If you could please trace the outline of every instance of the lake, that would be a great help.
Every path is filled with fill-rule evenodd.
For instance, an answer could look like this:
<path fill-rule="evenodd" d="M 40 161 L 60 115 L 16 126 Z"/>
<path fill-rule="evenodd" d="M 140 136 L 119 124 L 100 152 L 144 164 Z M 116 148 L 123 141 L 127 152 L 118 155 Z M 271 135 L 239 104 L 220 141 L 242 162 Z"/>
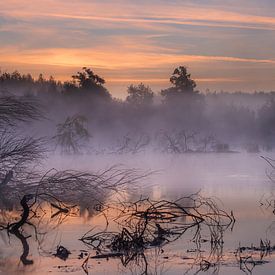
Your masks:
<path fill-rule="evenodd" d="M 29 221 L 19 229 L 24 240 L 5 229 L 5 225 L 19 222 L 22 211 L 20 200 L 11 208 L 2 207 L 1 214 L 3 227 L 0 233 L 0 273 L 6 274 L 139 274 L 272 274 L 275 267 L 275 212 L 275 183 L 268 177 L 272 171 L 272 167 L 259 154 L 237 153 L 203 154 L 187 153 L 179 155 L 168 154 L 112 155 L 99 155 L 93 156 L 85 155 L 73 157 L 51 156 L 41 165 L 41 169 L 47 170 L 53 167 L 60 169 L 73 169 L 89 171 L 103 171 L 115 165 L 116 172 L 126 173 L 129 181 L 118 187 L 99 194 L 95 188 L 95 195 L 87 198 L 84 194 L 77 197 L 76 201 L 60 202 L 47 200 L 33 203 L 31 197 L 29 203 L 30 208 Z M 271 153 L 263 156 L 275 159 L 275 155 Z M 65 185 L 60 193 L 67 192 Z M 70 192 L 82 193 L 72 188 Z"/>

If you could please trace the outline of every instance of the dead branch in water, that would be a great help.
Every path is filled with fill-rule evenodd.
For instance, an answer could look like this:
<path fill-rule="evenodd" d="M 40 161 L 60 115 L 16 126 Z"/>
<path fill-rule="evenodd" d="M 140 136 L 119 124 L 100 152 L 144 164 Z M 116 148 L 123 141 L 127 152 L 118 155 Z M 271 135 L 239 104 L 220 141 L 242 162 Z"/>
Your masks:
<path fill-rule="evenodd" d="M 97 257 L 119 257 L 124 265 L 144 254 L 147 249 L 159 247 L 163 247 L 167 244 L 176 240 L 183 236 L 187 232 L 193 232 L 193 240 L 199 249 L 201 242 L 201 234 L 208 232 L 208 240 L 203 240 L 209 242 L 212 248 L 223 245 L 223 235 L 224 231 L 234 224 L 235 219 L 232 213 L 228 213 L 220 209 L 213 199 L 205 199 L 198 194 L 194 194 L 175 201 L 162 200 L 160 201 L 153 201 L 149 199 L 142 199 L 132 203 L 122 203 L 115 208 L 119 213 L 115 220 L 121 230 L 118 232 L 113 232 L 105 231 L 93 233 L 91 231 L 86 233 L 80 240 L 97 251 Z"/>
<path fill-rule="evenodd" d="M 27 237 L 24 236 L 21 231 L 21 227 L 26 223 L 28 222 L 28 220 L 30 212 L 30 208 L 28 204 L 29 201 L 34 198 L 34 195 L 26 195 L 21 199 L 20 203 L 23 209 L 23 212 L 20 220 L 19 221 L 8 225 L 7 227 L 8 233 L 15 235 L 21 242 L 23 248 L 23 252 L 20 258 L 21 262 L 25 265 L 29 265 L 33 264 L 33 260 L 30 260 L 27 258 L 29 254 L 29 245 L 27 241 Z"/>
<path fill-rule="evenodd" d="M 242 271 L 246 274 L 251 274 L 255 267 L 258 266 L 268 263 L 268 261 L 264 259 L 266 258 L 266 257 L 271 255 L 275 250 L 275 246 L 272 246 L 270 241 L 268 240 L 260 240 L 260 244 L 259 246 L 255 246 L 252 244 L 248 247 L 243 246 L 239 246 L 235 252 L 235 256 L 239 267 L 241 271 Z"/>

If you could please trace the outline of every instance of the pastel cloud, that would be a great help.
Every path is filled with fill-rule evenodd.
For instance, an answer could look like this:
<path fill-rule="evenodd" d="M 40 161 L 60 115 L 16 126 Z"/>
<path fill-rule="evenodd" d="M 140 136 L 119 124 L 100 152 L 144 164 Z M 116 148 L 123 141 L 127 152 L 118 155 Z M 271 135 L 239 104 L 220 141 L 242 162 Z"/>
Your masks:
<path fill-rule="evenodd" d="M 173 67 L 182 64 L 188 65 L 197 77 L 199 83 L 203 89 L 211 82 L 211 87 L 217 88 L 228 87 L 232 89 L 244 88 L 247 83 L 247 88 L 251 89 L 256 68 L 265 80 L 263 88 L 275 89 L 275 80 L 269 74 L 275 67 L 275 51 L 273 46 L 275 42 L 275 18 L 272 14 L 275 9 L 275 3 L 268 0 L 263 0 L 261 8 L 257 8 L 260 0 L 245 0 L 241 3 L 234 0 L 222 1 L 211 0 L 207 1 L 200 0 L 192 1 L 169 1 L 158 0 L 148 1 L 142 0 L 138 2 L 127 0 L 109 1 L 105 0 L 99 1 L 72 0 L 68 1 L 54 0 L 33 1 L 27 0 L 12 0 L 1 3 L 0 20 L 0 65 L 2 69 L 14 67 L 20 70 L 27 68 L 36 72 L 39 65 L 42 72 L 53 68 L 52 74 L 62 78 L 68 73 L 83 66 L 90 66 L 103 74 L 111 87 L 120 83 L 146 81 L 153 85 L 163 85 Z"/>

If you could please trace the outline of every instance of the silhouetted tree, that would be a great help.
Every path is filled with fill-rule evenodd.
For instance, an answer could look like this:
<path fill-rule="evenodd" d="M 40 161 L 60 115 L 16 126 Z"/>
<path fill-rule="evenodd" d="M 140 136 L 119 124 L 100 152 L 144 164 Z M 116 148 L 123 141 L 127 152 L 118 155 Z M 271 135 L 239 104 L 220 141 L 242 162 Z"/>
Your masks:
<path fill-rule="evenodd" d="M 75 93 L 78 89 L 77 85 L 75 85 L 77 84 L 71 81 L 65 81 L 63 84 L 63 89 L 64 93 L 68 94 Z"/>
<path fill-rule="evenodd" d="M 130 85 L 127 90 L 128 95 L 125 101 L 136 106 L 147 106 L 152 104 L 154 95 L 150 87 L 148 86 L 146 86 L 142 83 L 141 83 L 137 85 Z"/>
<path fill-rule="evenodd" d="M 91 69 L 84 67 L 83 68 L 83 72 L 77 72 L 77 74 L 72 76 L 72 78 L 78 82 L 80 88 L 89 89 L 100 86 L 104 84 L 105 84 L 105 80 L 94 73 Z"/>
<path fill-rule="evenodd" d="M 8 92 L 15 92 L 28 90 L 30 91 L 35 82 L 31 75 L 29 74 L 25 75 L 21 74 L 17 71 L 15 71 L 11 73 L 5 72 L 1 72 L 0 70 L 0 91 L 2 94 Z"/>
<path fill-rule="evenodd" d="M 36 95 L 41 99 L 43 96 L 45 99 L 49 92 L 52 95 L 58 95 L 60 90 L 62 90 L 62 83 L 55 80 L 51 75 L 49 79 L 47 79 L 41 74 L 37 77 L 39 78 L 35 79 L 29 74 L 22 74 L 17 71 L 10 73 L 6 72 L 0 73 L 0 92 L 3 94 L 8 94 L 13 93 L 21 96 L 22 94 L 27 95 Z"/>
<path fill-rule="evenodd" d="M 33 83 L 34 81 L 34 80 L 30 74 L 24 75 L 25 74 L 21 74 L 17 71 L 11 72 L 13 73 L 3 72 L 3 74 L 0 70 L 0 81 L 1 85 L 4 84 L 14 84 L 18 82 L 22 83 L 21 84 L 29 82 L 29 83 Z"/>
<path fill-rule="evenodd" d="M 174 85 L 171 87 L 161 91 L 161 95 L 166 99 L 169 99 L 174 97 L 178 95 L 188 95 L 197 94 L 198 92 L 199 91 L 195 90 L 196 85 L 195 81 L 191 79 L 191 74 L 187 73 L 187 68 L 183 66 L 179 66 L 181 67 L 176 68 L 170 78 L 170 82 Z"/>
<path fill-rule="evenodd" d="M 39 109 L 39 104 L 31 98 L 27 97 L 16 97 L 12 95 L 8 95 L 4 96 L 0 96 L 0 169 L 0 197 L 3 186 L 7 184 L 13 177 L 14 173 L 18 175 L 22 169 L 23 173 L 25 169 L 30 163 L 41 158 L 43 151 L 43 143 L 41 139 L 36 139 L 29 137 L 23 137 L 17 130 L 18 126 L 18 122 L 25 122 L 40 118 L 42 115 Z"/>
<path fill-rule="evenodd" d="M 77 72 L 77 74 L 72 76 L 73 80 L 70 84 L 70 82 L 65 84 L 65 91 L 67 87 L 68 89 L 69 87 L 69 91 L 75 90 L 77 89 L 83 92 L 89 92 L 90 94 L 97 95 L 101 97 L 110 98 L 110 95 L 106 88 L 103 85 L 105 84 L 105 80 L 96 74 L 90 69 L 85 67 L 83 67 L 81 72 Z"/>

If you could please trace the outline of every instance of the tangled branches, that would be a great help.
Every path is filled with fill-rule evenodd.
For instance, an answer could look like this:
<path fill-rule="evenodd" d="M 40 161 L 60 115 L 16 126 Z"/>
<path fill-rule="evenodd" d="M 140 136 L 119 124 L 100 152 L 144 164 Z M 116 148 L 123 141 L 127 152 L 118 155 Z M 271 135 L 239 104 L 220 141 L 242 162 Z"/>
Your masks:
<path fill-rule="evenodd" d="M 199 250 L 202 238 L 202 233 L 209 238 L 206 241 L 210 243 L 212 248 L 223 244 L 223 232 L 234 224 L 235 219 L 232 212 L 229 214 L 223 210 L 219 209 L 218 205 L 211 199 L 206 199 L 197 194 L 196 194 L 174 201 L 160 200 L 162 201 L 153 201 L 149 199 L 142 199 L 132 203 L 122 203 L 115 209 L 120 213 L 114 220 L 120 228 L 120 232 L 110 232 L 106 231 L 94 233 L 88 232 L 80 240 L 98 251 L 97 257 L 120 257 L 124 265 L 128 263 L 137 256 L 144 255 L 146 250 L 155 247 L 162 247 L 180 238 L 187 232 L 192 232 L 192 239 Z"/>
<path fill-rule="evenodd" d="M 88 131 L 85 124 L 87 123 L 87 119 L 83 116 L 77 115 L 75 115 L 71 117 L 67 117 L 64 123 L 61 123 L 57 125 L 57 135 L 53 137 L 56 141 L 56 144 L 61 147 L 62 153 L 68 154 L 72 153 L 76 154 L 80 152 L 80 148 L 82 145 L 82 143 L 88 141 L 91 136 Z"/>
<path fill-rule="evenodd" d="M 3 131 L 5 132 L 0 133 L 0 162 L 1 170 L 8 170 L 17 168 L 21 167 L 21 168 L 25 165 L 41 158 L 43 154 L 43 139 L 34 139 L 30 137 L 22 138 L 15 138 L 13 132 Z"/>
<path fill-rule="evenodd" d="M 31 120 L 40 118 L 42 116 L 39 110 L 39 104 L 29 97 L 16 97 L 12 95 L 7 95 L 3 96 L 0 96 L 0 126 L 1 124 L 0 136 L 0 188 L 3 188 L 12 178 L 15 172 L 17 173 L 22 172 L 23 168 L 25 169 L 27 165 L 34 161 L 36 161 L 42 156 L 44 151 L 42 139 L 36 139 L 29 137 L 22 137 L 17 128 L 16 129 L 17 122 L 25 122 Z"/>
<path fill-rule="evenodd" d="M 24 195 L 20 201 L 20 207 L 22 208 L 22 212 L 18 220 L 10 223 L 11 217 L 5 217 L 1 216 L 0 223 L 0 230 L 6 230 L 9 237 L 14 236 L 21 242 L 23 252 L 20 257 L 20 261 L 21 261 L 23 265 L 31 265 L 35 262 L 29 258 L 30 247 L 28 241 L 31 235 L 26 235 L 26 231 L 29 232 L 31 228 L 34 232 L 35 240 L 38 242 L 39 246 L 43 243 L 43 239 L 46 234 L 57 226 L 61 224 L 64 219 L 61 214 L 65 213 L 69 215 L 73 207 L 68 206 L 68 208 L 65 208 L 65 204 L 53 197 L 47 194 L 43 194 L 43 196 L 36 194 L 28 194 Z M 59 209 L 55 214 L 48 217 L 47 213 L 50 206 Z M 57 223 L 55 223 L 55 217 L 60 216 Z M 44 229 L 44 232 L 41 232 L 42 228 Z M 44 199 L 48 196 L 48 200 Z M 48 203 L 51 201 L 51 204 Z M 61 208 L 61 204 L 63 208 Z"/>
<path fill-rule="evenodd" d="M 257 266 L 259 266 L 268 263 L 268 261 L 264 259 L 266 258 L 266 257 L 271 255 L 275 250 L 275 246 L 272 246 L 270 241 L 268 240 L 260 240 L 260 244 L 261 245 L 257 246 L 252 245 L 248 247 L 243 246 L 239 246 L 234 254 L 239 265 L 240 270 L 244 272 L 246 274 L 252 274 L 253 269 Z"/>
<path fill-rule="evenodd" d="M 32 99 L 28 97 L 21 97 L 19 98 L 12 95 L 7 95 L 9 96 L 0 96 L 0 123 L 1 125 L 5 125 L 14 126 L 16 122 L 17 121 L 21 121 L 25 122 L 31 120 L 37 119 L 41 117 L 41 113 L 39 110 L 40 107 L 38 103 Z"/>
<path fill-rule="evenodd" d="M 25 265 L 29 265 L 33 264 L 33 260 L 29 260 L 28 258 L 29 252 L 29 245 L 27 241 L 27 237 L 24 236 L 20 230 L 23 225 L 28 222 L 29 215 L 30 213 L 30 209 L 28 203 L 33 197 L 33 195 L 24 195 L 20 202 L 21 205 L 23 209 L 23 212 L 20 220 L 19 221 L 8 225 L 7 230 L 8 228 L 8 232 L 16 236 L 21 242 L 23 248 L 23 252 L 20 258 L 21 262 Z"/>
<path fill-rule="evenodd" d="M 275 160 L 268 157 L 261 156 L 261 158 L 265 160 L 270 166 L 272 170 L 271 171 L 266 173 L 268 178 L 273 182 L 275 182 Z"/>
<path fill-rule="evenodd" d="M 127 184 L 130 183 L 134 184 L 138 180 L 146 176 L 138 174 L 136 170 L 119 169 L 115 166 L 96 174 L 68 170 L 62 171 L 51 170 L 47 173 L 37 182 L 38 175 L 32 173 L 27 182 L 21 182 L 18 187 L 14 181 L 7 181 L 5 188 L 0 191 L 0 195 L 7 200 L 12 198 L 15 202 L 18 196 L 21 196 L 20 204 L 23 210 L 20 220 L 10 224 L 10 217 L 1 216 L 0 223 L 0 229 L 7 229 L 8 233 L 12 234 L 18 238 L 21 242 L 23 247 L 23 253 L 20 259 L 25 266 L 34 262 L 27 259 L 29 252 L 29 246 L 27 240 L 28 237 L 24 236 L 23 227 L 28 226 L 32 226 L 35 231 L 36 238 L 38 241 L 38 235 L 42 235 L 37 231 L 36 225 L 40 226 L 45 225 L 49 231 L 60 225 L 67 217 L 81 214 L 81 210 L 85 208 L 91 215 L 92 213 L 99 214 L 103 209 L 103 200 L 107 198 L 107 192 L 112 191 L 117 192 Z M 51 215 L 48 214 L 51 208 Z M 33 201 L 30 205 L 31 199 Z"/>
<path fill-rule="evenodd" d="M 29 193 L 42 194 L 46 193 L 65 203 L 73 205 L 80 205 L 82 209 L 88 209 L 88 211 L 93 211 L 93 207 L 95 203 L 100 203 L 105 200 L 108 195 L 113 192 L 114 193 L 123 192 L 127 185 L 131 185 L 131 188 L 135 188 L 135 184 L 140 180 L 149 176 L 150 172 L 146 173 L 142 173 L 134 169 L 124 169 L 117 166 L 114 166 L 104 170 L 95 173 L 70 170 L 57 171 L 53 169 L 42 175 L 38 173 L 31 172 L 24 175 L 19 179 L 15 180 L 11 180 L 6 184 L 4 189 L 0 192 L 6 199 L 10 198 L 11 201 L 16 201 L 17 198 Z"/>
<path fill-rule="evenodd" d="M 167 131 L 161 131 L 160 134 L 160 139 L 161 145 L 163 148 L 164 152 L 173 153 L 178 153 L 176 154 L 185 153 L 191 151 L 191 149 L 190 144 L 194 142 L 196 134 L 195 132 L 191 132 L 184 130 L 180 130 L 182 131 L 176 131 L 175 133 L 171 133 Z"/>
<path fill-rule="evenodd" d="M 122 139 L 117 142 L 118 144 L 112 149 L 112 153 L 117 154 L 128 154 L 126 153 L 132 154 L 136 154 L 142 152 L 146 149 L 150 143 L 151 139 L 149 135 L 145 133 L 132 134 L 128 133 L 122 137 Z"/>

